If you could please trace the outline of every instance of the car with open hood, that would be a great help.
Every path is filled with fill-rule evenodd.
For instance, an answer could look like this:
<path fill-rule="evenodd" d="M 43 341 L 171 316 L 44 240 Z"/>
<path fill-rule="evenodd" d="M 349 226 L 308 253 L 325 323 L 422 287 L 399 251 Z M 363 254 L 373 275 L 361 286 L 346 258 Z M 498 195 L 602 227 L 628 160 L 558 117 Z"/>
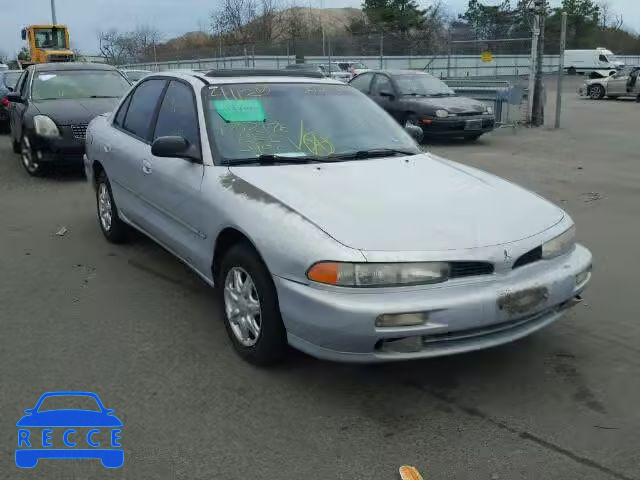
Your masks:
<path fill-rule="evenodd" d="M 422 129 L 426 138 L 433 137 L 457 137 L 474 140 L 495 128 L 495 117 L 492 107 L 474 99 L 460 96 L 442 81 L 428 73 L 406 70 L 385 70 L 365 72 L 353 78 L 349 84 L 368 96 L 383 108 L 402 125 L 416 125 Z"/>
<path fill-rule="evenodd" d="M 414 124 L 403 128 L 365 95 L 344 83 L 305 72 L 229 70 L 200 73 L 165 72 L 144 77 L 112 113 L 94 118 L 87 131 L 86 176 L 95 189 L 98 225 L 108 242 L 125 242 L 132 227 L 146 234 L 186 263 L 216 290 L 227 333 L 240 356 L 262 365 L 282 358 L 289 345 L 320 358 L 356 362 L 371 362 L 422 358 L 470 351 L 514 341 L 549 325 L 577 303 L 591 276 L 591 252 L 575 242 L 575 223 L 564 210 L 537 195 L 496 176 L 422 151 L 415 140 L 422 133 Z"/>
<path fill-rule="evenodd" d="M 587 80 L 578 88 L 578 95 L 590 98 L 594 100 L 599 100 L 607 97 L 611 99 L 615 99 L 623 97 L 640 98 L 640 67 L 636 66 L 628 66 L 608 77 L 591 79 Z"/>
<path fill-rule="evenodd" d="M 85 151 L 84 142 L 87 125 L 95 116 L 112 110 L 121 98 L 130 88 L 130 83 L 123 74 L 114 67 L 102 64 L 80 63 L 52 63 L 31 65 L 18 80 L 15 90 L 7 95 L 12 146 L 15 152 L 20 154 L 23 166 L 30 175 L 41 175 L 46 172 L 48 167 L 65 164 L 82 166 L 82 157 Z"/>

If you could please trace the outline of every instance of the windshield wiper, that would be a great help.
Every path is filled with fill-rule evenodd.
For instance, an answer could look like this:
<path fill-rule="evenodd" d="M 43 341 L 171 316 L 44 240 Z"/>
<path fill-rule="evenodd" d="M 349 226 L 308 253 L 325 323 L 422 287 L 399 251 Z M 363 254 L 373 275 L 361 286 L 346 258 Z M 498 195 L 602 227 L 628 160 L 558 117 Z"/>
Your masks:
<path fill-rule="evenodd" d="M 328 158 L 333 159 L 345 160 L 356 159 L 364 159 L 380 157 L 387 157 L 395 155 L 403 155 L 405 156 L 416 155 L 420 153 L 415 151 L 389 148 L 380 148 L 376 149 L 360 150 L 356 151 L 330 155 Z"/>
<path fill-rule="evenodd" d="M 426 94 L 422 93 L 413 92 L 409 93 L 402 93 L 403 96 L 426 96 Z"/>
<path fill-rule="evenodd" d="M 442 97 L 455 96 L 455 93 L 447 93 L 442 92 L 438 93 L 434 93 L 429 95 L 431 97 Z"/>
<path fill-rule="evenodd" d="M 88 98 L 119 98 L 115 96 L 97 95 L 92 95 Z"/>
<path fill-rule="evenodd" d="M 321 158 L 315 157 L 301 156 L 297 157 L 291 156 L 272 154 L 263 154 L 256 157 L 233 159 L 227 161 L 227 165 L 231 166 L 251 164 L 268 165 L 296 164 L 315 163 L 325 161 Z"/>

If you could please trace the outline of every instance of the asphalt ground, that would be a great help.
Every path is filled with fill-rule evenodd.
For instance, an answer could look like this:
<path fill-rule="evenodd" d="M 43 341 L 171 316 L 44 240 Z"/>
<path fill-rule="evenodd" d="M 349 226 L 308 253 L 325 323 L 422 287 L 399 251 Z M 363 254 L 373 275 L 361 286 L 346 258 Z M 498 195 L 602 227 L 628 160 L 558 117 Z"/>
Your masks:
<path fill-rule="evenodd" d="M 579 240 L 593 251 L 595 272 L 584 302 L 550 327 L 518 343 L 482 352 L 417 362 L 367 366 L 329 363 L 295 353 L 286 364 L 272 370 L 258 369 L 238 359 L 228 340 L 210 288 L 172 256 L 142 236 L 125 246 L 109 245 L 102 237 L 96 221 L 94 196 L 81 175 L 63 171 L 45 179 L 28 177 L 5 136 L 0 137 L 0 474 L 2 479 L 349 479 L 396 479 L 400 464 L 415 464 L 427 479 L 640 479 L 640 321 L 638 314 L 640 159 L 639 106 L 631 101 L 590 101 L 574 97 L 578 79 L 567 79 L 563 129 L 502 129 L 472 144 L 440 143 L 428 147 L 437 154 L 482 168 L 523 185 L 562 205 L 577 222 Z M 18 469 L 13 461 L 18 438 L 16 422 L 46 391 L 91 390 L 123 421 L 122 440 L 126 461 L 121 469 L 104 469 L 98 460 L 41 460 L 35 469 Z"/>

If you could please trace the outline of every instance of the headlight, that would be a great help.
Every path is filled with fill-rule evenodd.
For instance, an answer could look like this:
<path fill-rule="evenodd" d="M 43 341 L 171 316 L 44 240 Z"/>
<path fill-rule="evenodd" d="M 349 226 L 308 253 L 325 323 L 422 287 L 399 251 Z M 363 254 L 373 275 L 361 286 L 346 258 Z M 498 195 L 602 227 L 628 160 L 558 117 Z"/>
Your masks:
<path fill-rule="evenodd" d="M 575 226 L 572 226 L 562 234 L 547 242 L 542 245 L 542 257 L 546 259 L 553 258 L 568 252 L 575 246 Z"/>
<path fill-rule="evenodd" d="M 42 115 L 36 115 L 34 118 L 34 125 L 36 134 L 43 137 L 52 138 L 59 137 L 60 133 L 58 128 L 52 119 L 46 116 Z"/>
<path fill-rule="evenodd" d="M 435 113 L 436 117 L 441 118 L 445 118 L 449 116 L 449 112 L 447 110 L 441 109 L 439 109 L 435 111 Z"/>
<path fill-rule="evenodd" d="M 436 283 L 446 281 L 449 275 L 449 266 L 446 262 L 399 263 L 354 263 L 320 262 L 313 265 L 307 272 L 307 276 L 310 280 L 321 283 L 346 287 L 379 287 L 402 286 Z"/>
<path fill-rule="evenodd" d="M 492 107 L 491 106 L 487 106 L 485 112 L 487 114 L 493 114 L 494 111 Z"/>

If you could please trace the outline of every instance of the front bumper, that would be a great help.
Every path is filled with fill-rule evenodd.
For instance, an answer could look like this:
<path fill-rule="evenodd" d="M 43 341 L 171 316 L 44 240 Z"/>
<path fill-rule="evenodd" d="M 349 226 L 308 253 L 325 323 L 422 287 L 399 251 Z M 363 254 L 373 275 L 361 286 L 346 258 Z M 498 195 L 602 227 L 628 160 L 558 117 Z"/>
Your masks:
<path fill-rule="evenodd" d="M 53 164 L 65 164 L 82 165 L 83 157 L 85 150 L 85 140 L 74 136 L 70 126 L 61 126 L 59 128 L 61 136 L 54 138 L 46 138 L 35 135 L 30 136 L 33 150 L 38 162 Z"/>
<path fill-rule="evenodd" d="M 423 122 L 421 126 L 425 136 L 443 136 L 456 137 L 473 136 L 486 133 L 495 129 L 495 115 L 480 115 L 478 116 L 466 116 L 443 118 L 432 117 L 430 125 Z M 474 128 L 470 129 L 471 124 Z"/>
<path fill-rule="evenodd" d="M 570 253 L 551 260 L 542 260 L 506 273 L 454 280 L 436 285 L 377 291 L 371 289 L 350 291 L 313 285 L 306 285 L 275 277 L 281 311 L 291 345 L 313 356 L 330 360 L 352 362 L 378 362 L 432 357 L 472 351 L 508 343 L 528 335 L 548 325 L 562 316 L 567 309 L 574 305 L 591 278 L 590 272 L 580 284 L 576 284 L 576 276 L 591 270 L 592 254 L 585 248 L 579 245 Z M 382 314 L 408 313 L 429 312 L 429 319 L 426 325 L 410 327 L 375 327 L 376 318 Z M 545 297 L 529 309 L 505 309 L 503 299 L 545 288 Z"/>

